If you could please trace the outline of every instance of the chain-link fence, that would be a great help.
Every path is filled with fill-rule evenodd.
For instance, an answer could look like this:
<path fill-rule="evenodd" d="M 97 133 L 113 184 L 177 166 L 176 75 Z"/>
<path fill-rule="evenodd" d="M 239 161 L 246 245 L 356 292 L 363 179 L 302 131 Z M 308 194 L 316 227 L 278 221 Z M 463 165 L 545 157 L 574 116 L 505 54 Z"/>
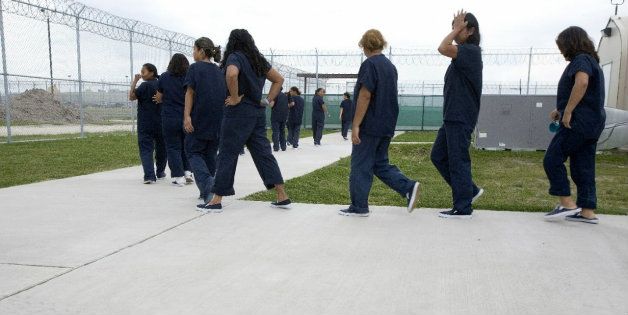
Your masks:
<path fill-rule="evenodd" d="M 190 57 L 194 38 L 138 21 L 124 18 L 75 2 L 63 0 L 0 0 L 0 36 L 2 47 L 0 77 L 0 142 L 22 141 L 74 137 L 84 137 L 93 133 L 114 132 L 133 132 L 135 127 L 136 105 L 127 98 L 130 81 L 143 63 L 154 63 L 160 72 L 165 70 L 171 55 L 178 52 Z M 266 50 L 265 54 L 274 67 L 285 77 L 285 87 L 298 86 L 309 95 L 318 87 L 325 87 L 328 93 L 327 100 L 332 116 L 327 127 L 339 126 L 336 117 L 341 94 L 354 89 L 355 79 L 326 79 L 321 74 L 355 74 L 365 56 L 358 51 L 280 51 Z M 391 48 L 386 52 L 403 74 L 413 73 L 419 75 L 399 82 L 400 103 L 403 108 L 399 125 L 401 129 L 429 129 L 440 120 L 442 109 L 442 70 L 449 61 L 433 51 Z M 484 85 L 484 94 L 555 94 L 555 84 L 530 79 L 531 68 L 545 65 L 562 67 L 562 57 L 554 50 L 531 49 L 527 50 L 483 50 L 485 66 L 516 66 L 511 70 L 503 70 L 523 74 L 517 82 L 495 81 Z M 305 124 L 309 125 L 310 113 L 306 108 Z M 309 107 L 311 94 L 306 97 Z M 437 75 L 430 76 L 430 70 Z"/>

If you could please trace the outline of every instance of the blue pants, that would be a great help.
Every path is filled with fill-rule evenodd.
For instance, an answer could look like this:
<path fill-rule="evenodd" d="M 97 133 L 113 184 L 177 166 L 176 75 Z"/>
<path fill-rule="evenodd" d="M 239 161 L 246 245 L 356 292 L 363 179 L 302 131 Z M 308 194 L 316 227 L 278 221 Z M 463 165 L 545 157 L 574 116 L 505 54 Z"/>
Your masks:
<path fill-rule="evenodd" d="M 188 134 L 185 139 L 186 154 L 195 177 L 195 181 L 201 196 L 205 202 L 209 202 L 213 197 L 211 190 L 214 184 L 216 172 L 216 158 L 218 147 L 218 141 L 216 140 L 199 139 L 192 134 Z"/>
<path fill-rule="evenodd" d="M 250 153 L 259 174 L 263 182 L 267 189 L 272 189 L 276 185 L 284 183 L 278 164 L 272 153 L 270 143 L 266 136 L 266 123 L 265 112 L 261 111 L 256 117 L 224 117 L 221 132 L 220 148 L 217 160 L 217 165 L 216 180 L 212 192 L 220 196 L 227 196 L 234 195 L 235 191 L 233 187 L 238 158 L 243 146 L 246 145 Z"/>
<path fill-rule="evenodd" d="M 295 148 L 297 148 L 299 143 L 300 135 L 300 131 L 301 125 L 299 124 L 288 124 L 288 136 L 287 141 Z"/>
<path fill-rule="evenodd" d="M 144 180 L 156 180 L 156 178 L 165 176 L 164 172 L 167 162 L 167 155 L 164 140 L 162 134 L 161 126 L 144 126 L 138 123 L 138 144 L 140 157 L 144 173 Z M 156 165 L 156 173 L 155 170 L 155 163 Z"/>
<path fill-rule="evenodd" d="M 373 180 L 373 175 L 377 176 L 380 180 L 405 198 L 407 193 L 411 192 L 416 181 L 409 180 L 396 166 L 390 164 L 388 156 L 388 148 L 392 137 L 378 137 L 360 134 L 361 142 L 359 145 L 353 145 L 351 159 L 351 169 L 349 183 L 351 202 L 350 209 L 359 212 L 368 212 L 368 199 Z"/>
<path fill-rule="evenodd" d="M 343 138 L 347 138 L 348 133 L 350 126 L 351 128 L 352 121 L 348 120 L 344 120 L 340 123 L 342 123 L 341 130 L 342 136 Z"/>
<path fill-rule="evenodd" d="M 285 122 L 277 121 L 273 121 L 272 124 L 272 131 L 273 149 L 276 151 L 280 149 L 281 147 L 281 150 L 286 150 L 286 133 L 285 135 L 286 124 Z"/>
<path fill-rule="evenodd" d="M 184 150 L 185 134 L 182 127 L 182 121 L 173 121 L 165 120 L 162 122 L 163 126 L 163 134 L 167 151 L 168 163 L 171 173 L 171 177 L 180 177 L 184 176 L 184 171 L 189 171 L 190 169 L 189 163 Z"/>
<path fill-rule="evenodd" d="M 471 161 L 469 151 L 471 135 L 473 131 L 473 127 L 461 123 L 445 122 L 438 132 L 437 137 L 432 148 L 431 157 L 432 162 L 443 178 L 452 189 L 453 205 L 453 209 L 463 213 L 469 214 L 473 211 L 471 205 L 472 198 L 478 193 L 479 189 L 472 180 L 471 165 Z"/>
<path fill-rule="evenodd" d="M 321 140 L 323 135 L 324 123 L 324 116 L 318 115 L 313 115 L 312 125 L 314 144 L 321 144 Z"/>
<path fill-rule="evenodd" d="M 597 209 L 595 173 L 595 156 L 598 139 L 586 139 L 582 134 L 564 127 L 561 127 L 550 143 L 544 157 L 544 168 L 550 183 L 549 194 L 555 196 L 570 196 L 571 194 L 569 181 L 564 163 L 569 157 L 570 165 L 571 177 L 577 188 L 577 203 L 578 207 L 590 209 Z"/>

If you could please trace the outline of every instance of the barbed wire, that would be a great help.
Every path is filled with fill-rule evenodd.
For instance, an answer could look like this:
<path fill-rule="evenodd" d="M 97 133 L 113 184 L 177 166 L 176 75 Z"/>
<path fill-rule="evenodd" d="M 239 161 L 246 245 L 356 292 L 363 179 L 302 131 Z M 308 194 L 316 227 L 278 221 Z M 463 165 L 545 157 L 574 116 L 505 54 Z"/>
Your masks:
<path fill-rule="evenodd" d="M 79 30 L 94 33 L 112 39 L 122 41 L 131 41 L 166 50 L 188 52 L 193 44 L 194 38 L 187 35 L 163 29 L 153 25 L 139 21 L 125 18 L 111 14 L 105 11 L 84 5 L 80 3 L 66 0 L 13 0 L 9 1 L 2 1 L 2 9 L 7 12 L 43 21 L 50 19 L 51 23 L 61 24 L 71 27 L 76 27 L 78 22 Z"/>

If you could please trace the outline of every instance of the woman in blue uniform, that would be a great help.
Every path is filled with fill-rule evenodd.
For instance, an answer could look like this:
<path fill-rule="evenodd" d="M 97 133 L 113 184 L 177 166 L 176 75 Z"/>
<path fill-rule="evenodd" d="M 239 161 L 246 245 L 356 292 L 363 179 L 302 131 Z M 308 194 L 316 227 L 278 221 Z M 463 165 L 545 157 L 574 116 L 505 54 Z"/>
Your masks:
<path fill-rule="evenodd" d="M 597 142 L 605 126 L 606 115 L 604 108 L 605 93 L 603 73 L 599 65 L 599 58 L 595 50 L 594 44 L 582 28 L 573 26 L 560 33 L 556 41 L 558 48 L 569 63 L 559 81 L 557 93 L 557 108 L 549 115 L 552 120 L 560 120 L 560 127 L 549 145 L 544 158 L 544 168 L 550 183 L 549 195 L 558 197 L 559 203 L 554 210 L 544 216 L 549 220 L 564 217 L 568 220 L 595 224 L 599 223 L 595 213 L 597 205 L 595 174 L 595 162 Z M 571 177 L 577 188 L 577 202 L 573 201 L 566 169 L 564 164 L 569 159 Z"/>
<path fill-rule="evenodd" d="M 288 142 L 292 145 L 294 149 L 297 149 L 299 145 L 300 133 L 300 129 L 302 124 L 304 109 L 304 103 L 305 103 L 300 91 L 297 87 L 291 87 L 289 92 L 292 98 L 292 102 L 290 103 L 290 107 L 287 125 L 288 129 Z"/>
<path fill-rule="evenodd" d="M 380 180 L 406 199 L 408 212 L 412 212 L 418 199 L 419 183 L 409 179 L 395 166 L 389 163 L 388 154 L 389 145 L 394 134 L 399 111 L 397 83 L 398 78 L 397 69 L 382 52 L 387 44 L 379 30 L 371 29 L 365 33 L 359 43 L 367 58 L 361 65 L 355 89 L 356 108 L 352 131 L 352 139 L 351 170 L 349 182 L 351 205 L 347 208 L 339 211 L 339 215 L 365 217 L 369 215 L 368 199 L 373 180 L 373 175 L 377 176 Z"/>
<path fill-rule="evenodd" d="M 323 98 L 327 91 L 323 88 L 319 88 L 315 90 L 315 94 L 312 100 L 313 111 L 312 112 L 312 124 L 314 144 L 316 146 L 320 146 L 323 134 L 325 118 L 328 114 L 328 110 Z"/>
<path fill-rule="evenodd" d="M 197 210 L 204 211 L 204 206 L 212 197 L 211 190 L 214 183 L 214 178 L 216 171 L 216 158 L 219 142 L 219 137 L 226 94 L 226 86 L 223 73 L 215 63 L 221 61 L 221 54 L 220 47 L 216 47 L 209 38 L 201 37 L 195 41 L 193 49 L 194 64 L 189 67 L 184 83 L 186 87 L 184 117 L 184 128 L 186 133 L 185 146 L 187 156 L 192 170 L 195 175 L 195 180 L 204 203 L 197 206 Z"/>
<path fill-rule="evenodd" d="M 275 188 L 277 194 L 276 201 L 271 203 L 272 207 L 289 208 L 291 203 L 285 190 L 284 183 L 278 164 L 272 153 L 271 147 L 266 135 L 266 116 L 265 107 L 275 99 L 280 92 L 284 79 L 267 61 L 257 48 L 253 39 L 247 30 L 241 29 L 236 29 L 231 32 L 225 52 L 224 61 L 221 65 L 226 72 L 226 79 L 229 95 L 225 100 L 226 108 L 221 134 L 220 145 L 220 151 L 217 161 L 216 181 L 212 191 L 214 195 L 213 199 L 203 207 L 209 210 L 219 212 L 222 208 L 222 197 L 236 194 L 233 186 L 239 152 L 246 144 L 260 176 L 267 189 Z M 266 78 L 272 83 L 267 99 L 262 100 L 262 93 Z"/>
<path fill-rule="evenodd" d="M 147 63 L 143 65 L 140 74 L 136 74 L 130 88 L 129 100 L 133 101 L 137 99 L 137 120 L 138 142 L 140 157 L 144 173 L 144 184 L 154 184 L 157 179 L 162 179 L 166 178 L 165 169 L 167 161 L 167 156 L 162 131 L 161 113 L 162 107 L 160 104 L 155 104 L 153 98 L 157 92 L 158 78 L 156 67 L 153 64 Z M 136 88 L 137 84 L 140 79 L 144 80 L 140 86 Z"/>
<path fill-rule="evenodd" d="M 343 95 L 343 100 L 340 105 L 340 111 L 339 118 L 341 122 L 341 133 L 344 140 L 348 140 L 347 135 L 348 137 L 348 131 L 351 125 L 351 121 L 353 120 L 353 116 L 352 111 L 353 104 L 351 100 L 351 96 L 347 91 Z"/>
<path fill-rule="evenodd" d="M 280 149 L 285 152 L 287 147 L 286 142 L 286 136 L 285 131 L 286 127 L 286 123 L 288 116 L 289 104 L 288 96 L 283 93 L 279 93 L 274 101 L 271 112 L 272 136 L 273 145 L 273 149 L 276 153 Z"/>
<path fill-rule="evenodd" d="M 473 14 L 459 11 L 455 16 L 452 26 L 452 30 L 443 40 L 437 50 L 443 55 L 452 59 L 445 76 L 444 91 L 443 125 L 439 130 L 431 154 L 431 160 L 443 178 L 452 189 L 453 206 L 451 210 L 441 212 L 439 216 L 445 218 L 452 218 L 467 219 L 472 217 L 472 203 L 484 193 L 472 180 L 471 163 L 469 152 L 471 135 L 476 125 L 479 113 L 482 90 L 482 73 L 483 67 L 480 44 L 480 30 L 478 21 Z"/>
<path fill-rule="evenodd" d="M 162 104 L 162 118 L 163 134 L 167 149 L 168 165 L 171 171 L 172 183 L 178 186 L 182 186 L 193 182 L 192 175 L 187 157 L 185 156 L 184 147 L 185 134 L 183 128 L 183 115 L 185 103 L 185 92 L 184 83 L 189 65 L 188 59 L 183 54 L 177 53 L 172 56 L 166 72 L 162 73 L 158 81 L 158 91 L 155 97 L 156 102 Z"/>

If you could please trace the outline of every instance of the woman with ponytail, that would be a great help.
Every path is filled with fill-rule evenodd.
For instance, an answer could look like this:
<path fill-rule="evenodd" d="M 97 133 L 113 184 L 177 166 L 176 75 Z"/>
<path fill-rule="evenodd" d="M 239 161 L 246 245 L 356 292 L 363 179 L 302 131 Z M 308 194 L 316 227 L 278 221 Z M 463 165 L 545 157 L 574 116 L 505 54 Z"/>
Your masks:
<path fill-rule="evenodd" d="M 225 53 L 225 60 L 221 65 L 225 72 L 229 96 L 223 100 L 226 105 L 225 114 L 221 132 L 220 151 L 217 160 L 216 182 L 212 190 L 214 197 L 204 208 L 213 212 L 222 212 L 222 197 L 236 194 L 233 187 L 238 157 L 242 147 L 246 145 L 262 180 L 267 189 L 276 189 L 277 199 L 270 206 L 282 208 L 289 208 L 291 202 L 284 189 L 284 182 L 277 162 L 272 153 L 269 141 L 266 136 L 266 106 L 270 105 L 280 92 L 284 79 L 267 61 L 257 48 L 253 39 L 247 30 L 237 29 L 231 32 Z M 267 99 L 262 100 L 262 93 L 264 85 L 267 79 L 272 83 Z"/>
<path fill-rule="evenodd" d="M 185 147 L 190 166 L 194 174 L 196 183 L 204 203 L 197 206 L 197 210 L 204 211 L 203 207 L 212 197 L 211 192 L 216 171 L 216 158 L 218 147 L 220 130 L 223 116 L 224 100 L 226 96 L 226 86 L 223 73 L 215 63 L 221 61 L 221 54 L 220 47 L 216 47 L 209 38 L 201 37 L 195 41 L 193 49 L 194 64 L 189 67 L 185 80 L 186 92 L 183 124 L 186 134 Z"/>

